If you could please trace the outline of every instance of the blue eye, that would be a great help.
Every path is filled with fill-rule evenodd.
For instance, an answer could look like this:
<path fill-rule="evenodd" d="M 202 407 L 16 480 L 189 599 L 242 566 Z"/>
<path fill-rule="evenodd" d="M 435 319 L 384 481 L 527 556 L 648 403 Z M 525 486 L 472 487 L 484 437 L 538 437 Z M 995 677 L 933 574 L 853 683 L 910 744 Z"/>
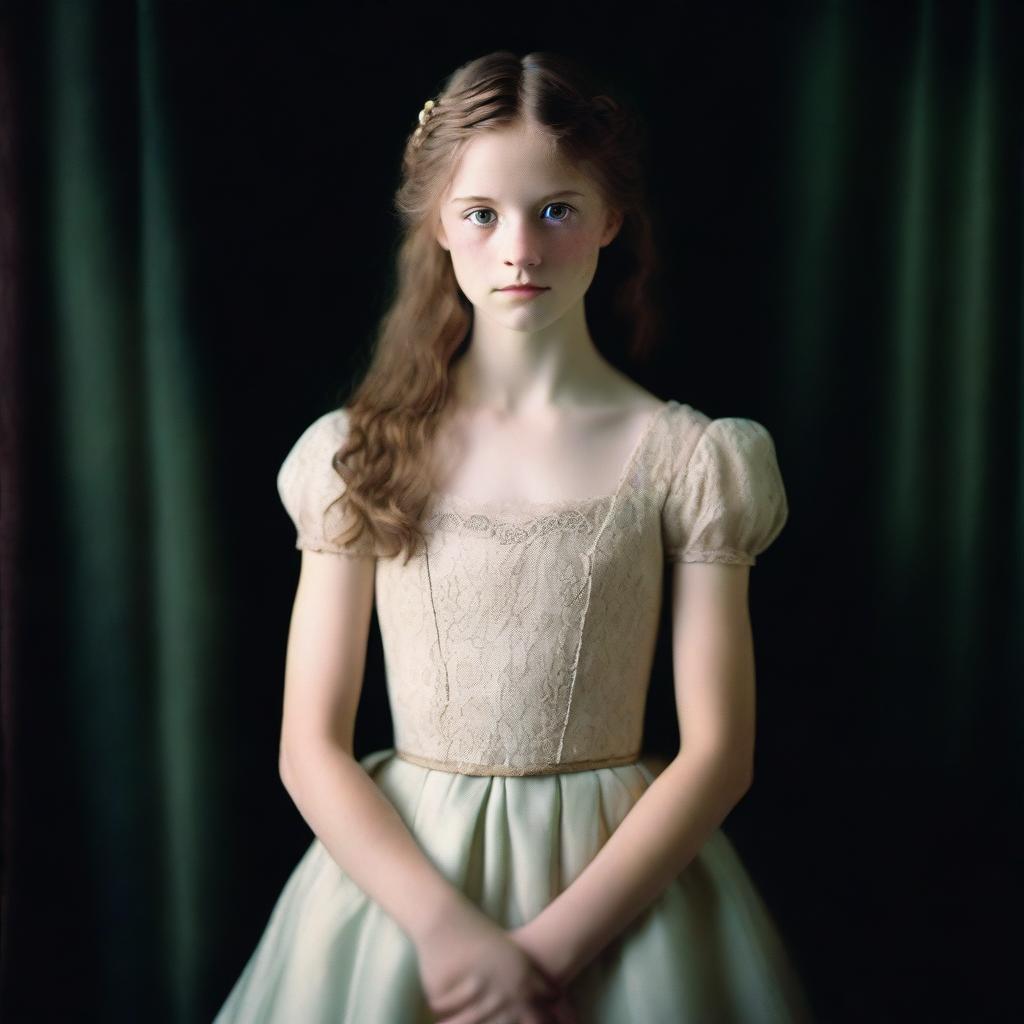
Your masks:
<path fill-rule="evenodd" d="M 556 222 L 560 223 L 569 218 L 569 211 L 574 210 L 569 204 L 563 203 L 551 203 L 544 209 L 549 209 L 553 207 L 561 207 L 567 211 L 565 217 L 559 218 Z"/>
<path fill-rule="evenodd" d="M 561 208 L 566 211 L 564 216 L 557 218 L 551 219 L 551 223 L 565 223 L 569 218 L 571 213 L 576 211 L 571 205 L 566 203 L 550 203 L 543 209 Z M 468 220 L 472 218 L 477 214 L 493 214 L 492 210 L 485 208 L 480 208 L 471 211 L 465 215 L 464 219 Z M 490 226 L 495 222 L 491 221 L 484 223 L 475 220 L 470 221 L 478 226 L 485 227 Z"/>

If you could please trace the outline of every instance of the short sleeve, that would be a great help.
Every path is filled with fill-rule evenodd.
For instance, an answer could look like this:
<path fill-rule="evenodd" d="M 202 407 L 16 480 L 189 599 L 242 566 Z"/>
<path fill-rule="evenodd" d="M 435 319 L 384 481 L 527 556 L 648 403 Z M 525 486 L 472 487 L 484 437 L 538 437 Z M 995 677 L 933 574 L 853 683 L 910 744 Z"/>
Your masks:
<path fill-rule="evenodd" d="M 356 540 L 344 546 L 335 538 L 346 531 L 347 523 L 343 518 L 344 503 L 337 500 L 345 493 L 345 483 L 333 466 L 333 458 L 347 437 L 347 410 L 342 407 L 320 416 L 303 431 L 288 453 L 278 471 L 277 486 L 280 499 L 296 529 L 295 548 L 355 556 L 373 556 L 375 552 L 371 536 L 366 528 Z"/>
<path fill-rule="evenodd" d="M 778 537 L 788 517 L 788 504 L 772 438 L 765 426 L 751 419 L 728 417 L 709 420 L 684 465 L 673 473 L 663 509 L 662 527 L 665 556 L 668 562 L 717 562 L 754 566 L 758 556 Z"/>

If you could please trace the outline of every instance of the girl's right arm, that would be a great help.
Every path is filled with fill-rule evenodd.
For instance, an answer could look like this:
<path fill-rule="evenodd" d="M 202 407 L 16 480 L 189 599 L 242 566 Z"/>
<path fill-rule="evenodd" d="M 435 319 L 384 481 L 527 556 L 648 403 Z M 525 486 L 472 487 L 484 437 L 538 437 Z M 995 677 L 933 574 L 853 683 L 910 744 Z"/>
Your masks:
<path fill-rule="evenodd" d="M 473 905 L 427 858 L 396 810 L 353 756 L 354 725 L 362 686 L 374 594 L 375 560 L 371 557 L 356 557 L 304 550 L 288 638 L 279 764 L 281 780 L 305 820 L 341 868 L 416 941 L 449 914 Z"/>

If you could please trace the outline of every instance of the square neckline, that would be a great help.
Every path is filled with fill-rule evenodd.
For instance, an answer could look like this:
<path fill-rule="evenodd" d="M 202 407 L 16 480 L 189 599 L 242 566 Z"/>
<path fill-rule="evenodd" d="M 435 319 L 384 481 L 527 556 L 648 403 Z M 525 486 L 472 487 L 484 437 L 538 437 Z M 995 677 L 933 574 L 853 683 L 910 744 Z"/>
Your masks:
<path fill-rule="evenodd" d="M 518 512 L 529 514 L 540 512 L 570 510 L 590 507 L 613 501 L 617 498 L 625 482 L 638 460 L 657 424 L 669 409 L 682 406 L 680 402 L 669 398 L 653 411 L 621 470 L 613 491 L 602 495 L 579 498 L 566 498 L 543 501 L 524 499 L 492 500 L 477 500 L 460 495 L 454 492 L 434 490 L 432 502 L 437 507 L 449 507 L 468 514 L 495 512 L 514 514 Z"/>

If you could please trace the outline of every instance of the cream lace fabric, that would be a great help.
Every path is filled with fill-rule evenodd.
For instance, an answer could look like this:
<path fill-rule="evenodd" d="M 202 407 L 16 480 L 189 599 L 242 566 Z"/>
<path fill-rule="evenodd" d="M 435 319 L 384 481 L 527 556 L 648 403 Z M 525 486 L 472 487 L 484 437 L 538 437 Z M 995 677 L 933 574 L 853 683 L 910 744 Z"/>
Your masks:
<path fill-rule="evenodd" d="M 770 432 L 757 421 L 733 417 L 712 419 L 687 404 L 669 400 L 653 414 L 611 494 L 573 501 L 515 504 L 470 502 L 453 495 L 436 494 L 423 520 L 427 548 L 403 566 L 401 557 L 376 559 L 376 597 L 397 755 L 417 764 L 473 775 L 525 775 L 575 771 L 635 762 L 641 756 L 643 719 L 660 614 L 664 564 L 681 560 L 752 565 L 782 530 L 788 516 L 787 500 Z M 325 510 L 345 489 L 330 461 L 345 437 L 347 411 L 340 407 L 321 416 L 305 429 L 283 462 L 277 480 L 279 495 L 297 530 L 296 548 L 353 556 L 373 556 L 372 539 L 365 535 L 349 549 L 336 544 L 341 505 L 325 518 Z"/>

